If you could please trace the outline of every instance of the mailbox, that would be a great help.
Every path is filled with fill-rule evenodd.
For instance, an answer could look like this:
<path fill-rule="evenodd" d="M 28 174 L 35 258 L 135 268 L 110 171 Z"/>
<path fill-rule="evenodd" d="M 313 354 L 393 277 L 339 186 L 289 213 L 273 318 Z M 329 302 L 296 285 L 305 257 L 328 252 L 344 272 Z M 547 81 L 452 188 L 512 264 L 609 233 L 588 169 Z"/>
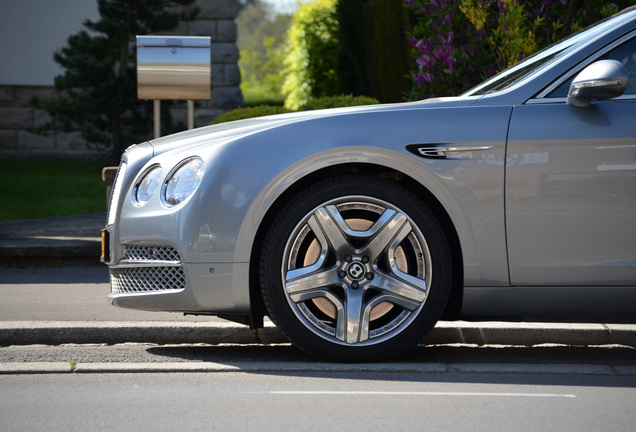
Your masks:
<path fill-rule="evenodd" d="M 137 36 L 137 64 L 138 98 L 152 100 L 210 100 L 211 64 L 211 37 L 149 36 Z"/>

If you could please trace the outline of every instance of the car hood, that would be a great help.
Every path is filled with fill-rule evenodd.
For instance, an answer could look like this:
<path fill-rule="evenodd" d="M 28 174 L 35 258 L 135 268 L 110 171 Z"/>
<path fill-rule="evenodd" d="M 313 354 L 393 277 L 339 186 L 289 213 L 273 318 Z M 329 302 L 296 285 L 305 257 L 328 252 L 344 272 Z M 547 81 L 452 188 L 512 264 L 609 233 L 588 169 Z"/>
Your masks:
<path fill-rule="evenodd" d="M 456 97 L 427 99 L 422 101 L 394 104 L 387 104 L 340 108 L 300 112 L 267 116 L 236 121 L 203 127 L 163 137 L 150 141 L 155 156 L 177 148 L 182 150 L 187 147 L 196 146 L 204 143 L 210 145 L 235 139 L 275 128 L 280 128 L 290 124 L 313 121 L 313 120 L 345 115 L 412 110 L 432 109 L 469 106 L 475 103 L 477 98 Z"/>

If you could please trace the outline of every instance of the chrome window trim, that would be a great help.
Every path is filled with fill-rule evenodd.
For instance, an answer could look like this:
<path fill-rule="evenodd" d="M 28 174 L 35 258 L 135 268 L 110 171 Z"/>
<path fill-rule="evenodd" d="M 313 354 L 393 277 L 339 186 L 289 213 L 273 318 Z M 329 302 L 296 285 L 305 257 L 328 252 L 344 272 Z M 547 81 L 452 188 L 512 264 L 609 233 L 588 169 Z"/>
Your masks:
<path fill-rule="evenodd" d="M 541 99 L 552 99 L 547 96 L 561 85 L 573 77 L 586 67 L 611 50 L 633 38 L 636 38 L 636 30 L 632 30 L 632 31 L 615 40 L 611 43 L 607 45 L 593 56 L 588 57 L 552 83 L 546 87 L 530 100 Z M 554 99 L 566 99 L 564 98 L 551 98 Z"/>
<path fill-rule="evenodd" d="M 530 99 L 523 104 L 525 105 L 536 105 L 559 104 L 565 104 L 567 99 L 566 97 L 560 97 L 556 98 L 534 98 Z M 636 99 L 636 94 L 629 94 L 623 95 L 610 99 L 605 100 L 604 102 L 613 101 L 628 101 Z"/>

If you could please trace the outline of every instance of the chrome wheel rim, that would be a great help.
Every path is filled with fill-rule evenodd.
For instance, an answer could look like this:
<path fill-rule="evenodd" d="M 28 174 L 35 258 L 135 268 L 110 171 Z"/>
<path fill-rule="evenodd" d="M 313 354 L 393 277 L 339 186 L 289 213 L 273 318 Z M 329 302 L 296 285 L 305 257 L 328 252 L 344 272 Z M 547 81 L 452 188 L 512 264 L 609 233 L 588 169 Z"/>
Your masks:
<path fill-rule="evenodd" d="M 305 215 L 294 229 L 285 247 L 281 274 L 286 297 L 293 312 L 304 326 L 320 337 L 334 343 L 345 345 L 364 345 L 375 344 L 391 338 L 407 327 L 419 314 L 427 299 L 431 278 L 430 254 L 423 233 L 408 215 L 388 202 L 367 196 L 348 196 L 325 202 Z"/>

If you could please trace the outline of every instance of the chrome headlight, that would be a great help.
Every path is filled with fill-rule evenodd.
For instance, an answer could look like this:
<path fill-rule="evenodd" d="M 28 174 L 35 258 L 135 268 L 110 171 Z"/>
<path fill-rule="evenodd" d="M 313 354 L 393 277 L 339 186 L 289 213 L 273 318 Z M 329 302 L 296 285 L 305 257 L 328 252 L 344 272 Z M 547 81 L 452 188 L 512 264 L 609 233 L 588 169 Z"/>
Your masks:
<path fill-rule="evenodd" d="M 162 170 L 160 166 L 156 165 L 146 171 L 140 178 L 135 185 L 133 191 L 133 199 L 136 204 L 141 206 L 147 203 L 152 197 L 161 183 L 161 178 Z"/>
<path fill-rule="evenodd" d="M 163 187 L 163 197 L 165 205 L 174 206 L 180 204 L 193 194 L 201 182 L 204 174 L 205 165 L 202 159 L 195 157 L 183 161 L 168 177 Z"/>

